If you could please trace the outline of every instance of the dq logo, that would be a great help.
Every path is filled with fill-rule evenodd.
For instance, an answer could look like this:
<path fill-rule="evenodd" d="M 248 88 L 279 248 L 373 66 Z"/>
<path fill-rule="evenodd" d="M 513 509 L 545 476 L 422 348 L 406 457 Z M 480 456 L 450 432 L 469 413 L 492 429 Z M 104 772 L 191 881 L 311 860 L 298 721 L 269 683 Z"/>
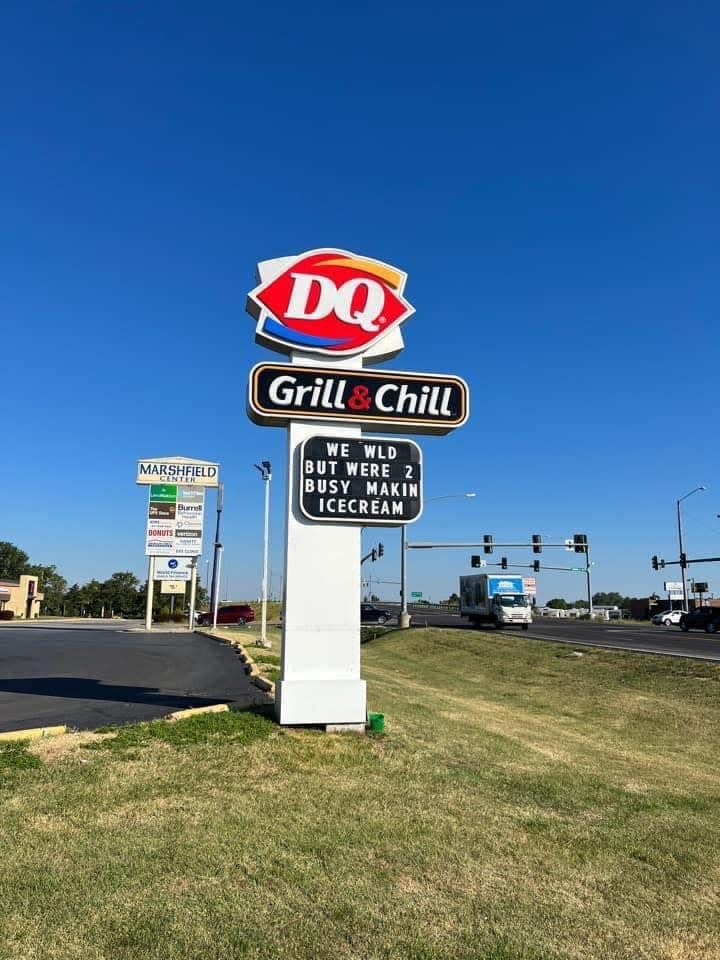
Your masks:
<path fill-rule="evenodd" d="M 257 320 L 257 337 L 272 347 L 288 352 L 293 349 L 332 355 L 348 355 L 363 352 L 410 316 L 415 311 L 402 295 L 407 277 L 405 273 L 385 263 L 336 249 L 323 249 L 308 252 L 296 257 L 259 263 L 260 284 L 248 294 L 248 310 Z"/>

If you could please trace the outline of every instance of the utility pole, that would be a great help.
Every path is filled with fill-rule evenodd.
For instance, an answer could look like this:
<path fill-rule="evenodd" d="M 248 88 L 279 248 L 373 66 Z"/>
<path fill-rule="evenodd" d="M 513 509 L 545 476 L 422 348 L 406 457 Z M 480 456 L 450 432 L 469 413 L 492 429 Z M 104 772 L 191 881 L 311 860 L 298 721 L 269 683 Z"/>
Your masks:
<path fill-rule="evenodd" d="M 216 624 L 217 616 L 217 606 L 220 554 L 222 547 L 220 540 L 220 536 L 221 516 L 223 508 L 224 490 L 224 485 L 220 482 L 217 487 L 216 500 L 216 513 L 217 511 L 212 574 L 210 594 L 213 623 Z"/>
<path fill-rule="evenodd" d="M 687 559 L 683 542 L 683 537 L 681 507 L 681 502 L 694 494 L 694 493 L 707 490 L 704 485 L 700 485 L 676 501 L 677 518 L 679 549 L 679 557 L 681 572 L 683 599 L 683 609 L 688 610 L 688 602 L 686 576 Z"/>
<path fill-rule="evenodd" d="M 401 585 L 400 589 L 401 597 L 401 610 L 399 620 L 399 624 L 400 628 L 405 629 L 409 627 L 410 623 L 410 617 L 408 613 L 407 580 L 407 527 L 404 523 L 401 527 Z"/>

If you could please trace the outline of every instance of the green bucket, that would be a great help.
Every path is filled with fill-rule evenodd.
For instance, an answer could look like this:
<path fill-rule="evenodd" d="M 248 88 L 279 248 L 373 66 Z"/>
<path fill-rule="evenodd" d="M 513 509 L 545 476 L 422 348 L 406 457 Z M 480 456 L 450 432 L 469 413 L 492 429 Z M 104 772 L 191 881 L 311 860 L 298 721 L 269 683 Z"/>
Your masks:
<path fill-rule="evenodd" d="M 369 729 L 374 732 L 383 732 L 385 727 L 385 718 L 383 713 L 374 713 L 370 712 L 368 716 Z"/>

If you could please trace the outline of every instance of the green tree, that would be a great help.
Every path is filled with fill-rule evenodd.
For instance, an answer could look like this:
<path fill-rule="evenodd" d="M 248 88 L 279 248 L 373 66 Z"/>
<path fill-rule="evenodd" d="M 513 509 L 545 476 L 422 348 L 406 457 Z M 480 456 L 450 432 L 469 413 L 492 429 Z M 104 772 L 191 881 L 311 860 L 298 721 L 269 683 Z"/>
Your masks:
<path fill-rule="evenodd" d="M 547 602 L 545 606 L 549 608 L 556 609 L 568 609 L 568 605 L 567 601 L 563 598 L 554 598 Z"/>
<path fill-rule="evenodd" d="M 18 580 L 20 576 L 28 572 L 28 564 L 29 558 L 27 554 L 12 543 L 5 541 L 0 541 L 0 579 L 14 580 Z"/>
<path fill-rule="evenodd" d="M 104 595 L 103 584 L 96 579 L 93 579 L 80 588 L 80 598 L 82 610 L 81 615 L 91 617 L 98 617 L 102 615 L 104 604 Z"/>
<path fill-rule="evenodd" d="M 593 603 L 602 606 L 617 606 L 621 608 L 629 608 L 630 604 L 630 598 L 622 596 L 619 592 L 598 592 L 593 595 Z"/>
<path fill-rule="evenodd" d="M 572 604 L 576 608 L 588 608 L 588 603 L 587 599 L 578 599 Z"/>
<path fill-rule="evenodd" d="M 102 599 L 105 615 L 109 616 L 113 614 L 129 617 L 138 616 L 139 600 L 139 580 L 131 571 L 114 572 L 102 585 Z"/>
<path fill-rule="evenodd" d="M 38 590 L 44 594 L 44 598 L 42 602 L 42 613 L 49 615 L 61 615 L 67 585 L 67 581 L 58 572 L 54 565 L 29 565 L 27 572 L 38 576 Z"/>
<path fill-rule="evenodd" d="M 82 612 L 82 607 L 83 599 L 81 587 L 76 583 L 71 586 L 66 592 L 63 599 L 63 615 L 70 616 L 80 616 Z"/>

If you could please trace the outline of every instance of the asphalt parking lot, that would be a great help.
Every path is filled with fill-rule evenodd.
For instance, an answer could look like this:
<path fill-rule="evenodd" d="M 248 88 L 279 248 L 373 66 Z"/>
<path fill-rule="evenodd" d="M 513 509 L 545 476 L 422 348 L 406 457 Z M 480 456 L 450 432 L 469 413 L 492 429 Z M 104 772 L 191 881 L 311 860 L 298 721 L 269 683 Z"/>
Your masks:
<path fill-rule="evenodd" d="M 185 632 L 144 632 L 135 627 L 29 626 L 0 628 L 0 731 L 64 724 L 80 729 L 152 719 L 180 709 L 226 702 L 241 708 L 268 702 L 266 695 L 251 683 L 232 648 L 200 634 Z"/>

